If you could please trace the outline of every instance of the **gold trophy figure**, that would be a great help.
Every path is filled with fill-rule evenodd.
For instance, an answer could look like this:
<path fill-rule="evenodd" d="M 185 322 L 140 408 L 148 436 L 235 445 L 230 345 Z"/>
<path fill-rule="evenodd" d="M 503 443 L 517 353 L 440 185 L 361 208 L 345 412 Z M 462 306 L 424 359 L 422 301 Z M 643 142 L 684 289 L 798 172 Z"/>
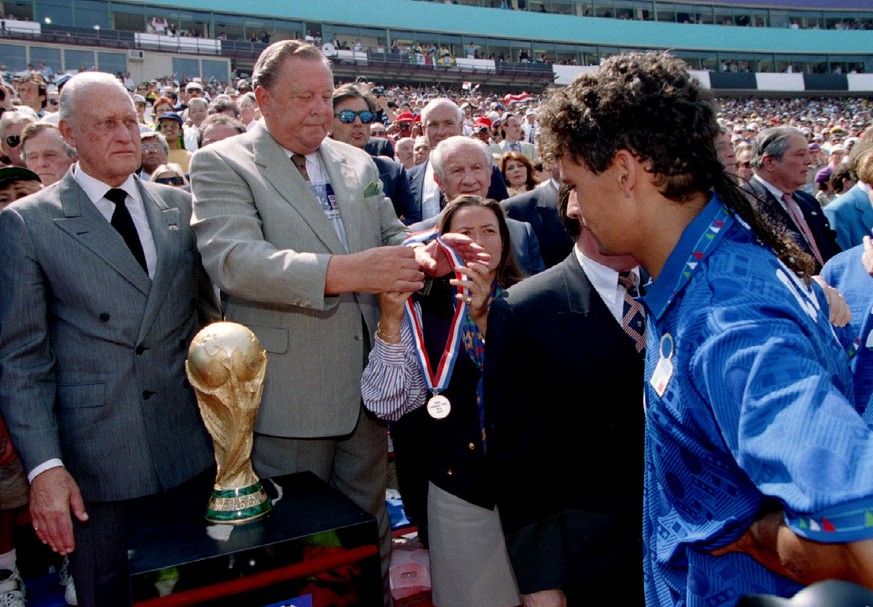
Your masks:
<path fill-rule="evenodd" d="M 238 524 L 249 522 L 268 513 L 273 505 L 253 470 L 250 459 L 253 441 L 253 430 L 263 391 L 266 368 L 266 353 L 255 335 L 243 325 L 230 322 L 216 322 L 205 327 L 196 335 L 189 349 L 186 367 L 188 378 L 195 390 L 202 418 L 212 438 L 217 466 L 216 480 L 207 508 L 206 519 L 215 523 Z"/>

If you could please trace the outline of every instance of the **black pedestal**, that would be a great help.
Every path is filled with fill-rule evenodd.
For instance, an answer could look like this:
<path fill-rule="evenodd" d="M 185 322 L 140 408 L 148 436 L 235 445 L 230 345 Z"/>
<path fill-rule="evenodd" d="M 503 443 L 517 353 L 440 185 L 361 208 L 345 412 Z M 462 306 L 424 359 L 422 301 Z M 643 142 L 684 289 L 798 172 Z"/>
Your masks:
<path fill-rule="evenodd" d="M 319 603 L 369 606 L 382 604 L 378 527 L 374 518 L 309 472 L 262 481 L 274 503 L 272 511 L 262 518 L 243 525 L 213 525 L 204 519 L 208 494 L 198 503 L 179 504 L 179 516 L 174 520 L 145 520 L 131 536 L 129 548 L 129 570 L 132 601 L 137 607 L 194 605 L 263 607 L 277 605 L 303 607 Z"/>

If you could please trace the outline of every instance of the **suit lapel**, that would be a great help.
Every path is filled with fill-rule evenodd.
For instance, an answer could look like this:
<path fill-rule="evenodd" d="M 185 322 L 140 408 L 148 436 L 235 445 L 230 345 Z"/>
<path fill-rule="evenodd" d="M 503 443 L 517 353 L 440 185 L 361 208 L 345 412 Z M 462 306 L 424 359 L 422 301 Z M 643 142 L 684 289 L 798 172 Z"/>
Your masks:
<path fill-rule="evenodd" d="M 567 301 L 567 309 L 569 314 L 587 316 L 590 312 L 591 292 L 593 288 L 588 278 L 582 269 L 574 253 L 572 253 L 559 264 L 563 281 L 565 294 Z"/>
<path fill-rule="evenodd" d="M 177 268 L 181 254 L 180 233 L 182 218 L 179 208 L 168 206 L 161 198 L 157 196 L 139 180 L 137 181 L 156 250 L 156 267 L 140 331 L 140 339 L 144 338 L 145 334 L 152 323 L 160 308 L 170 295 L 168 292 Z"/>
<path fill-rule="evenodd" d="M 144 294 L 148 294 L 151 287 L 151 281 L 129 250 L 122 237 L 103 216 L 74 179 L 70 170 L 58 185 L 58 194 L 65 217 L 54 220 L 56 225 L 74 239 L 101 259 L 110 267 Z"/>
<path fill-rule="evenodd" d="M 300 216 L 331 252 L 339 254 L 345 253 L 336 233 L 330 224 L 319 201 L 312 192 L 309 186 L 294 166 L 284 149 L 276 142 L 263 125 L 259 124 L 253 129 L 251 142 L 255 164 L 261 168 L 261 174 L 277 191 L 285 202 L 295 209 Z"/>

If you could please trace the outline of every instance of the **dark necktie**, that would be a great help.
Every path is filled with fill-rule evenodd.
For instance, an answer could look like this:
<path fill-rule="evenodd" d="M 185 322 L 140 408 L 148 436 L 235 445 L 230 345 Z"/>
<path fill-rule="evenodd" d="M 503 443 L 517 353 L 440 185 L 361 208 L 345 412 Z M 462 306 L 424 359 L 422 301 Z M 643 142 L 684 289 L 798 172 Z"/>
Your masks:
<path fill-rule="evenodd" d="M 623 272 L 619 274 L 618 283 L 625 287 L 624 305 L 623 310 L 622 326 L 627 335 L 632 339 L 636 348 L 637 352 L 643 353 L 646 345 L 646 321 L 644 312 L 641 304 L 635 299 L 638 295 L 637 282 L 637 277 L 631 272 Z"/>
<path fill-rule="evenodd" d="M 148 273 L 148 269 L 140 240 L 131 216 L 125 205 L 127 194 L 124 190 L 117 188 L 112 188 L 104 196 L 116 205 L 111 220 L 111 224 L 124 239 L 128 247 L 145 272 Z"/>
<path fill-rule="evenodd" d="M 306 182 L 309 184 L 310 180 L 306 166 L 306 159 L 304 155 L 296 154 L 296 153 L 291 156 L 292 163 L 295 165 Z"/>

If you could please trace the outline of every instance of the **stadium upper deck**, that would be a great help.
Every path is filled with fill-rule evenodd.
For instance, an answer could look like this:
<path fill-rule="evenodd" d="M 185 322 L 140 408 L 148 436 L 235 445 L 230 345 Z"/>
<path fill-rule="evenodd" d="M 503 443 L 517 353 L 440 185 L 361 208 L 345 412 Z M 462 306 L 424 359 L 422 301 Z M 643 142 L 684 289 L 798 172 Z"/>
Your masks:
<path fill-rule="evenodd" d="M 586 66 L 596 66 L 603 57 L 630 49 L 669 49 L 706 75 L 709 85 L 728 94 L 735 92 L 860 94 L 873 93 L 873 4 L 868 0 L 746 0 L 742 2 L 673 2 L 658 0 L 457 0 L 453 3 L 417 0 L 263 0 L 255 6 L 243 6 L 236 0 L 149 0 L 140 3 L 115 0 L 5 0 L 4 14 L 18 18 L 0 30 L 0 62 L 12 69 L 22 69 L 42 59 L 58 72 L 93 67 L 115 72 L 131 71 L 145 77 L 169 73 L 196 73 L 225 80 L 231 71 L 247 71 L 268 40 L 309 37 L 335 59 L 338 77 L 380 77 L 402 82 L 473 82 L 507 88 L 537 90 L 554 81 L 565 82 Z M 163 18 L 177 37 L 154 31 L 153 19 Z"/>

